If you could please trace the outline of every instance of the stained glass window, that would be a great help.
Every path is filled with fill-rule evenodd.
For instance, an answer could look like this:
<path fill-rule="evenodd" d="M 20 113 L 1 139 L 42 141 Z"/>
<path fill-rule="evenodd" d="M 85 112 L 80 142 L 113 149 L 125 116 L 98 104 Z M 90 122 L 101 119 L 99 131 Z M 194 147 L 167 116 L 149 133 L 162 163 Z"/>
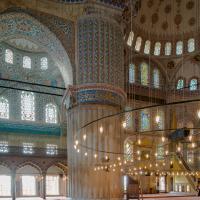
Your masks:
<path fill-rule="evenodd" d="M 56 105 L 49 103 L 51 104 L 47 104 L 45 108 L 46 122 L 47 123 L 57 123 L 57 109 Z"/>
<path fill-rule="evenodd" d="M 57 145 L 53 144 L 47 144 L 47 150 L 46 151 L 47 155 L 57 155 L 58 151 L 57 149 Z"/>
<path fill-rule="evenodd" d="M 190 38 L 188 41 L 188 52 L 192 52 L 195 51 L 195 42 L 194 38 Z"/>
<path fill-rule="evenodd" d="M 170 54 L 171 56 L 172 46 L 171 42 L 167 42 L 165 45 L 165 55 L 169 56 Z"/>
<path fill-rule="evenodd" d="M 27 68 L 30 69 L 31 67 L 31 58 L 27 56 L 24 56 L 23 59 L 23 68 Z"/>
<path fill-rule="evenodd" d="M 43 70 L 47 70 L 48 68 L 48 61 L 47 57 L 42 57 L 40 61 L 41 63 L 41 69 Z"/>
<path fill-rule="evenodd" d="M 182 41 L 178 41 L 176 44 L 176 53 L 177 55 L 181 55 L 183 52 L 183 42 Z"/>
<path fill-rule="evenodd" d="M 127 141 L 124 143 L 124 147 L 125 159 L 127 161 L 131 161 L 133 158 L 133 143 L 131 141 Z"/>
<path fill-rule="evenodd" d="M 34 146 L 33 143 L 23 143 L 23 153 L 26 154 L 33 154 L 34 150 L 33 149 Z"/>
<path fill-rule="evenodd" d="M 160 86 L 160 81 L 159 70 L 158 69 L 154 69 L 153 72 L 153 84 L 155 88 L 159 88 Z"/>
<path fill-rule="evenodd" d="M 145 54 L 149 54 L 150 53 L 150 49 L 151 43 L 148 39 L 145 43 L 144 52 Z"/>
<path fill-rule="evenodd" d="M 140 115 L 142 116 L 140 116 L 141 120 L 141 130 L 144 131 L 151 129 L 150 128 L 150 115 L 148 111 L 144 110 L 145 111 L 142 111 Z"/>
<path fill-rule="evenodd" d="M 5 54 L 5 61 L 6 63 L 13 64 L 13 53 L 10 49 L 6 49 Z"/>
<path fill-rule="evenodd" d="M 26 92 L 24 90 L 21 94 L 21 118 L 22 120 L 35 121 L 35 98 L 34 93 L 30 92 Z"/>
<path fill-rule="evenodd" d="M 134 36 L 134 32 L 132 30 L 129 34 L 129 36 L 127 41 L 127 45 L 131 47 L 133 42 Z"/>
<path fill-rule="evenodd" d="M 184 80 L 183 79 L 179 79 L 177 83 L 177 90 L 185 88 L 184 87 Z"/>
<path fill-rule="evenodd" d="M 129 110 L 133 109 L 130 107 L 125 107 L 125 111 L 128 111 L 130 112 L 125 112 L 125 116 L 126 128 L 130 128 L 128 129 L 133 128 L 133 112 L 130 111 Z"/>
<path fill-rule="evenodd" d="M 8 148 L 8 142 L 6 141 L 0 141 L 0 153 L 8 153 L 9 149 Z"/>
<path fill-rule="evenodd" d="M 147 86 L 149 82 L 149 73 L 148 64 L 146 63 L 141 63 L 140 68 L 141 71 L 139 72 L 141 73 L 140 75 L 141 77 L 140 76 L 141 80 L 141 84 Z"/>
<path fill-rule="evenodd" d="M 161 47 L 161 43 L 160 42 L 156 42 L 155 45 L 154 51 L 154 55 L 158 55 L 156 56 L 160 55 Z"/>
<path fill-rule="evenodd" d="M 59 195 L 59 176 L 57 175 L 53 175 L 55 176 L 51 175 L 52 176 L 48 175 L 46 177 L 46 187 L 47 195 Z"/>
<path fill-rule="evenodd" d="M 9 119 L 9 104 L 7 99 L 3 97 L 0 97 L 0 118 L 5 119 Z"/>
<path fill-rule="evenodd" d="M 135 65 L 131 63 L 129 66 L 129 83 L 134 83 L 135 81 Z"/>
<path fill-rule="evenodd" d="M 142 38 L 141 37 L 137 37 L 136 44 L 135 45 L 135 49 L 136 51 L 140 51 L 141 46 L 142 42 Z"/>
<path fill-rule="evenodd" d="M 190 90 L 191 91 L 197 90 L 198 83 L 197 79 L 193 78 L 195 79 L 191 79 L 190 82 L 190 86 L 189 84 Z"/>

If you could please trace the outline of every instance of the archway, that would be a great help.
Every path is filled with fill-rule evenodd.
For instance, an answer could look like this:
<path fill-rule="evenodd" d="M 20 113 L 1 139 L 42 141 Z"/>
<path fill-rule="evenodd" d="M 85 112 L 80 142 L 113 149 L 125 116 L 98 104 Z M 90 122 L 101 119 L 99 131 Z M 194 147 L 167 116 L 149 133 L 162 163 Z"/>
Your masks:
<path fill-rule="evenodd" d="M 39 167 L 34 165 L 35 164 L 28 163 L 20 166 L 16 171 L 16 189 L 17 193 L 16 196 L 19 197 L 39 197 L 41 192 L 40 189 L 42 179 L 41 175 L 41 171 Z"/>
<path fill-rule="evenodd" d="M 13 12 L 13 13 L 4 14 L 0 16 L 0 42 L 3 41 L 16 38 L 23 38 L 31 41 L 36 44 L 43 50 L 47 52 L 58 66 L 63 78 L 66 87 L 71 84 L 73 83 L 73 76 L 71 64 L 68 56 L 64 48 L 61 43 L 51 31 L 46 27 L 34 18 L 24 13 L 17 13 Z"/>
<path fill-rule="evenodd" d="M 46 178 L 46 193 L 47 199 L 49 199 L 53 196 L 55 196 L 66 197 L 67 193 L 66 188 L 67 179 L 66 175 L 63 170 L 59 167 L 55 165 L 53 165 L 47 169 Z"/>
<path fill-rule="evenodd" d="M 3 197 L 11 197 L 11 170 L 7 167 L 3 165 L 0 165 L 0 198 Z"/>

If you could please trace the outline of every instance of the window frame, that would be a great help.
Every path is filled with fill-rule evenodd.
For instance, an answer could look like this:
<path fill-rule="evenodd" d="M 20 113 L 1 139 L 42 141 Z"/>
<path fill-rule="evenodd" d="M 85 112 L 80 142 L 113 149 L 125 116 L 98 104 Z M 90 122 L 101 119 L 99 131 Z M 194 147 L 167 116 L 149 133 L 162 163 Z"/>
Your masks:
<path fill-rule="evenodd" d="M 5 50 L 5 62 L 8 64 L 14 64 L 14 54 L 12 50 L 8 48 Z M 9 60 L 9 56 L 11 60 L 10 62 Z"/>
<path fill-rule="evenodd" d="M 8 120 L 10 117 L 10 107 L 8 99 L 3 96 L 1 96 L 0 99 L 0 105 L 1 103 L 6 105 L 3 106 L 8 108 L 4 108 L 6 109 L 4 110 L 8 109 L 6 110 L 8 111 L 3 114 L 0 114 L 0 119 L 3 119 Z M 6 102 L 1 102 L 1 100 L 4 100 Z M 5 117 L 2 116 L 4 115 Z"/>
<path fill-rule="evenodd" d="M 23 56 L 23 63 L 22 64 L 24 69 L 31 69 L 32 67 L 32 61 L 30 57 L 28 56 Z M 26 63 L 27 62 L 29 63 Z"/>
<path fill-rule="evenodd" d="M 183 77 L 179 77 L 176 82 L 176 90 L 183 90 L 185 88 L 186 84 L 186 79 Z M 178 89 L 177 87 L 178 85 L 179 80 L 183 80 L 183 87 Z"/>

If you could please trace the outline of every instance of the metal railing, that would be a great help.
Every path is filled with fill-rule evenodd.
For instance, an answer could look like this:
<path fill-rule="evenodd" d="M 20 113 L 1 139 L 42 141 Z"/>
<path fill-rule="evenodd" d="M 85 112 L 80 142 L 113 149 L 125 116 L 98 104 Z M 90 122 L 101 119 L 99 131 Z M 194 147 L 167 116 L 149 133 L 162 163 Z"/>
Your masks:
<path fill-rule="evenodd" d="M 9 147 L 0 148 L 0 157 L 5 156 L 19 156 L 36 157 L 40 157 L 59 158 L 63 158 L 67 159 L 67 149 L 62 149 L 58 148 L 52 149 L 42 148 L 34 147 L 25 149 L 24 147 L 16 146 L 7 146 Z"/>

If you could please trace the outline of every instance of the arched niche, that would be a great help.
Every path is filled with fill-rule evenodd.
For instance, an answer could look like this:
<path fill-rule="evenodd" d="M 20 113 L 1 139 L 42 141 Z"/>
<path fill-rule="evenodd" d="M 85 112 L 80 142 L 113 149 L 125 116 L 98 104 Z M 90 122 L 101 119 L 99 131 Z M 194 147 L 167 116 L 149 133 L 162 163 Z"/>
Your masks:
<path fill-rule="evenodd" d="M 0 15 L 0 42 L 3 41 L 16 38 L 23 38 L 29 40 L 34 43 L 38 45 L 41 49 L 49 54 L 57 65 L 58 66 L 63 78 L 66 87 L 71 84 L 73 83 L 73 76 L 71 64 L 68 56 L 64 48 L 61 43 L 56 37 L 49 29 L 34 18 L 24 13 L 18 13 L 14 12 L 12 13 L 8 13 Z"/>

